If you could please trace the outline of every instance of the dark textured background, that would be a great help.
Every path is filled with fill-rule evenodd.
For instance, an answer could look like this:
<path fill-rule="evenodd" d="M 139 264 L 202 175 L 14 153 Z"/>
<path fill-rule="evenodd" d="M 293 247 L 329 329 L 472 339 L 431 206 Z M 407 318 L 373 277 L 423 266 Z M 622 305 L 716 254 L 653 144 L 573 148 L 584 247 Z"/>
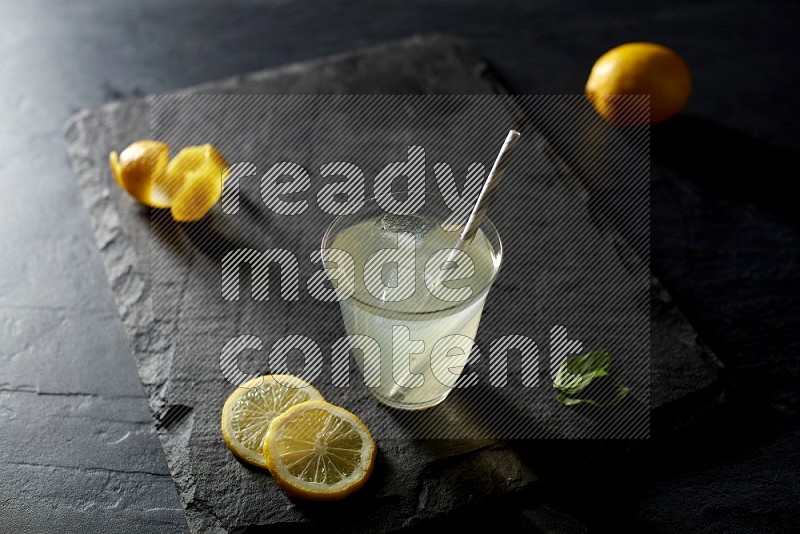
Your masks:
<path fill-rule="evenodd" d="M 121 97 L 162 91 L 419 32 L 445 30 L 469 39 L 518 93 L 579 93 L 596 55 L 620 42 L 646 38 L 672 46 L 685 57 L 695 74 L 695 93 L 683 119 L 653 131 L 652 268 L 735 378 L 742 394 L 714 423 L 672 436 L 659 436 L 644 452 L 595 465 L 597 475 L 561 483 L 554 476 L 541 495 L 517 504 L 524 514 L 490 518 L 542 530 L 549 525 L 591 525 L 625 525 L 675 531 L 789 531 L 798 520 L 798 385 L 800 226 L 788 185 L 800 139 L 794 122 L 798 116 L 798 7 L 792 3 L 679 2 L 652 6 L 592 7 L 581 2 L 399 2 L 363 9 L 341 2 L 208 3 L 204 2 L 29 2 L 4 4 L 0 44 L 0 172 L 3 262 L 0 280 L 0 416 L 16 422 L 0 426 L 1 463 L 0 518 L 8 529 L 118 530 L 186 528 L 150 419 L 64 150 L 61 125 L 74 110 Z"/>

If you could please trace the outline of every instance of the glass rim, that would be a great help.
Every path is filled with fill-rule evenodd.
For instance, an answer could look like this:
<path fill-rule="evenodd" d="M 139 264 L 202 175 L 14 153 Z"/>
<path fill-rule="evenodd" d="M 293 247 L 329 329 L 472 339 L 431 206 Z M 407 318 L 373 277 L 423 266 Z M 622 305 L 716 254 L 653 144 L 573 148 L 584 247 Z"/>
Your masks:
<path fill-rule="evenodd" d="M 489 291 L 496 280 L 502 268 L 504 255 L 504 245 L 495 224 L 485 215 L 478 227 L 482 229 L 486 225 L 497 241 L 497 247 L 493 247 L 493 256 L 499 258 L 492 276 L 485 285 L 471 295 L 468 299 L 453 303 L 453 305 L 431 311 L 415 312 L 391 311 L 392 315 L 400 317 L 416 317 L 428 315 L 434 315 L 469 305 Z M 332 243 L 335 236 L 331 234 L 336 224 L 347 217 L 357 217 L 370 201 L 393 196 L 397 194 L 411 192 L 408 190 L 401 190 L 382 195 L 373 196 L 364 199 L 364 206 L 356 213 L 336 215 L 326 228 L 321 240 L 320 251 L 330 248 L 325 246 L 327 242 Z M 338 302 L 353 301 L 370 309 L 386 311 L 386 309 L 364 301 L 353 295 Z M 423 196 L 430 197 L 445 198 L 438 192 L 423 191 Z M 392 212 L 385 211 L 385 213 L 390 214 Z M 406 215 L 415 215 L 411 213 Z"/>

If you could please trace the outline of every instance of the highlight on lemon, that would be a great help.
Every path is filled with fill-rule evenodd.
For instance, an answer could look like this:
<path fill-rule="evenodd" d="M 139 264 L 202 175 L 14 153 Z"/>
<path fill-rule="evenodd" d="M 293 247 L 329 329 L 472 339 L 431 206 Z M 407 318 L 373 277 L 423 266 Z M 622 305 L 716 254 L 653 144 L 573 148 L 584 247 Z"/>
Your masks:
<path fill-rule="evenodd" d="M 362 487 L 370 477 L 374 467 L 377 447 L 368 429 L 358 417 L 344 409 L 321 400 L 315 400 L 295 405 L 273 420 L 264 440 L 264 454 L 269 470 L 279 486 L 293 496 L 313 500 L 335 500 L 344 498 Z"/>
<path fill-rule="evenodd" d="M 624 44 L 609 50 L 595 62 L 585 88 L 585 93 L 599 115 L 614 125 L 641 125 L 661 123 L 678 114 L 688 102 L 692 87 L 691 73 L 685 61 L 671 49 L 655 43 L 638 42 Z M 649 116 L 641 100 L 633 99 L 630 95 L 649 95 Z"/>
<path fill-rule="evenodd" d="M 220 152 L 211 144 L 183 148 L 173 159 L 169 161 L 169 147 L 164 143 L 153 140 L 141 140 L 130 145 L 118 155 L 114 150 L 109 156 L 109 164 L 117 184 L 140 202 L 148 206 L 158 208 L 170 208 L 175 221 L 187 222 L 201 219 L 221 198 L 223 182 L 227 177 L 227 162 Z"/>
<path fill-rule="evenodd" d="M 243 461 L 261 467 L 267 466 L 263 453 L 264 447 L 264 440 L 271 422 L 278 416 L 297 404 L 312 400 L 323 400 L 321 393 L 308 383 L 299 378 L 289 375 L 263 375 L 248 381 L 237 388 L 228 398 L 224 404 L 221 416 L 221 431 L 223 439 L 231 451 Z"/>

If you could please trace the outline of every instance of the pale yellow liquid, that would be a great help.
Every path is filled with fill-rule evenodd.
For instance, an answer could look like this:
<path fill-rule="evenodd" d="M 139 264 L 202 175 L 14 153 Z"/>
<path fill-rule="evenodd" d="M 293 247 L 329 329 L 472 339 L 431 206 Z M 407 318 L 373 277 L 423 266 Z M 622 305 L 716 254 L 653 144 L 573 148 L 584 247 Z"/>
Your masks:
<path fill-rule="evenodd" d="M 458 232 L 445 232 L 439 224 L 414 216 L 381 215 L 358 223 L 341 231 L 335 238 L 331 248 L 346 250 L 354 258 L 356 269 L 354 297 L 340 302 L 347 334 L 368 336 L 376 341 L 380 347 L 379 363 L 380 367 L 380 386 L 369 388 L 379 401 L 396 408 L 407 409 L 421 409 L 433 406 L 442 401 L 454 387 L 472 348 L 488 290 L 498 267 L 492 246 L 481 231 L 463 251 L 469 255 L 474 265 L 474 274 L 468 278 L 446 282 L 447 287 L 455 288 L 468 286 L 472 288 L 472 296 L 462 302 L 447 302 L 433 297 L 425 285 L 424 272 L 426 261 L 435 251 L 453 248 L 458 240 Z M 396 230 L 410 231 L 418 235 L 416 241 L 415 291 L 411 298 L 398 302 L 384 301 L 370 294 L 363 284 L 363 268 L 368 257 L 377 250 L 397 247 Z M 424 342 L 424 350 L 413 355 L 399 346 L 393 348 L 393 328 L 397 326 L 408 327 L 410 339 Z M 366 361 L 357 350 L 356 360 L 362 373 L 376 364 L 375 359 Z M 439 340 L 457 333 L 464 338 L 448 338 L 448 343 L 431 358 L 432 349 Z M 412 375 L 422 375 L 424 382 L 420 387 L 409 381 Z"/>

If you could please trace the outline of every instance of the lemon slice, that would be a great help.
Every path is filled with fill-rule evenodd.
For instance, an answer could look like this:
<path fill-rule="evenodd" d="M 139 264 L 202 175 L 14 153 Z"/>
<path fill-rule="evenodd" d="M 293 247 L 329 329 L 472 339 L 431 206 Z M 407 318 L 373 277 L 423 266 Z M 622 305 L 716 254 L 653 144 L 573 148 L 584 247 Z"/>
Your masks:
<path fill-rule="evenodd" d="M 309 400 L 323 400 L 319 391 L 305 381 L 290 375 L 264 375 L 253 379 L 243 384 L 230 395 L 223 406 L 221 421 L 221 430 L 224 441 L 235 455 L 246 462 L 262 467 L 267 467 L 263 452 L 263 442 L 270 424 L 275 418 L 291 407 Z"/>
<path fill-rule="evenodd" d="M 333 500 L 342 498 L 361 488 L 372 473 L 377 449 L 369 430 L 357 416 L 341 408 L 320 400 L 295 405 L 273 420 L 264 442 L 264 455 L 269 469 L 279 486 L 292 495 L 313 500 Z"/>

